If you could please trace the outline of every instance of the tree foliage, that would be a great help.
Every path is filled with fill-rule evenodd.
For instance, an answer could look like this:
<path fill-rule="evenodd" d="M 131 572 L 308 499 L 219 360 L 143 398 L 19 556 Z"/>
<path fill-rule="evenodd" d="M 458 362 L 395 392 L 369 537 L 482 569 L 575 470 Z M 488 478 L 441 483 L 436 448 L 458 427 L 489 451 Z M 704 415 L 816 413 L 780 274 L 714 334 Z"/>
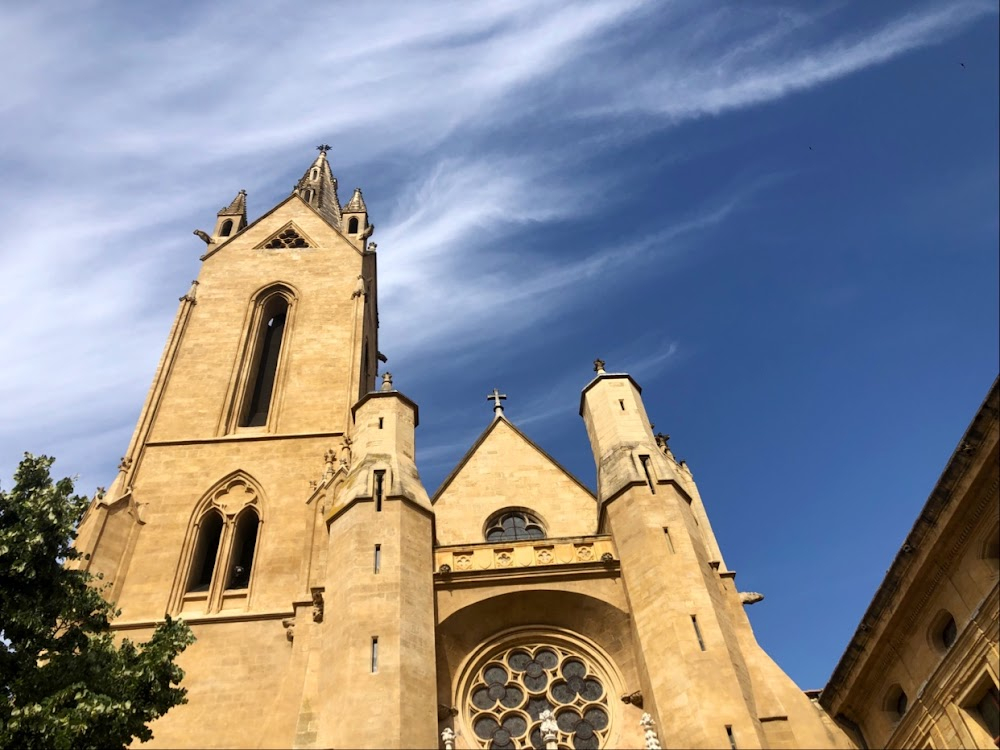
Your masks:
<path fill-rule="evenodd" d="M 174 706 L 186 702 L 185 689 L 177 686 L 184 673 L 173 661 L 194 639 L 185 623 L 168 618 L 157 627 L 149 641 L 138 645 L 126 640 L 117 645 L 111 631 L 111 620 L 120 613 L 101 596 L 94 576 L 64 564 L 82 557 L 71 545 L 89 500 L 74 494 L 70 478 L 53 482 L 49 473 L 53 458 L 26 454 L 15 474 L 11 492 L 0 491 L 0 728 L 0 747 L 41 748 L 123 747 L 135 738 L 145 741 L 153 736 L 147 724 Z"/>

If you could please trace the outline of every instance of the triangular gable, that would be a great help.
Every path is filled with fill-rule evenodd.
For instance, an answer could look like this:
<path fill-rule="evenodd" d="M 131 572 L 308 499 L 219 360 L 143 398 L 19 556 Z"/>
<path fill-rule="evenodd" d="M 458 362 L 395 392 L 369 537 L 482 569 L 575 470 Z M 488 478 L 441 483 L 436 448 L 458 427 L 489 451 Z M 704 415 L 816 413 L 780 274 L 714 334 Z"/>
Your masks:
<path fill-rule="evenodd" d="M 276 250 L 302 248 L 312 248 L 317 246 L 294 222 L 289 221 L 264 241 L 256 245 L 254 249 L 267 249 Z"/>
<path fill-rule="evenodd" d="M 267 219 L 284 207 L 292 200 L 297 200 L 306 207 L 338 236 L 342 239 L 345 245 L 351 248 L 359 255 L 364 255 L 363 251 L 348 239 L 338 227 L 333 224 L 314 207 L 297 195 L 293 193 L 242 229 L 219 244 L 210 247 L 208 251 L 199 258 L 204 261 L 235 240 L 246 235 L 248 231 Z"/>
<path fill-rule="evenodd" d="M 493 421 L 483 432 L 434 495 L 433 500 L 439 544 L 461 544 L 482 542 L 484 525 L 490 516 L 506 508 L 526 509 L 536 514 L 544 524 L 548 537 L 580 536 L 595 533 L 597 520 L 595 496 L 586 486 L 502 416 Z"/>

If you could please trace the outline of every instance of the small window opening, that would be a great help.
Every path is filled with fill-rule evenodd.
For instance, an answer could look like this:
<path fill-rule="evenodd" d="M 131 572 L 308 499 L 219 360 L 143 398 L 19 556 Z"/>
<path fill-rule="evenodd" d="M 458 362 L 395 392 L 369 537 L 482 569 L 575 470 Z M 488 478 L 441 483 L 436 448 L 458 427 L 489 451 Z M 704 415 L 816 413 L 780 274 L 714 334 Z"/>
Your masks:
<path fill-rule="evenodd" d="M 274 387 L 275 379 L 286 319 L 288 304 L 283 298 L 278 297 L 269 302 L 262 317 L 266 321 L 260 334 L 260 344 L 252 380 L 253 385 L 242 426 L 262 426 L 266 424 Z"/>
<path fill-rule="evenodd" d="M 191 575 L 188 587 L 188 592 L 201 592 L 208 591 L 210 587 L 217 557 L 223 526 L 222 518 L 217 512 L 211 511 L 203 517 L 201 522 L 191 570 Z"/>
<path fill-rule="evenodd" d="M 691 615 L 691 619 L 692 623 L 698 642 L 699 646 L 702 651 L 707 651 L 705 646 L 700 628 L 695 615 Z"/>
<path fill-rule="evenodd" d="M 726 730 L 730 746 L 732 750 L 737 750 L 737 746 L 731 725 L 726 725 Z"/>
<path fill-rule="evenodd" d="M 233 226 L 233 220 L 226 220 L 222 225 L 220 231 L 220 236 L 229 236 L 232 230 Z"/>
<path fill-rule="evenodd" d="M 384 418 L 380 417 L 378 421 L 378 427 L 379 429 L 383 429 L 384 423 Z"/>
<path fill-rule="evenodd" d="M 381 564 L 381 544 L 376 544 L 374 548 L 374 573 L 379 575 Z"/>
<path fill-rule="evenodd" d="M 303 192 L 303 199 L 307 202 L 312 202 L 314 192 L 312 189 L 308 189 Z"/>
<path fill-rule="evenodd" d="M 643 469 L 649 488 L 654 495 L 656 492 L 650 468 L 650 455 L 640 455 L 639 459 Z"/>
<path fill-rule="evenodd" d="M 664 526 L 663 530 L 666 543 L 668 551 L 674 555 L 675 551 L 672 541 L 668 528 Z"/>
<path fill-rule="evenodd" d="M 942 644 L 946 649 L 951 647 L 957 639 L 958 632 L 957 629 L 957 625 L 953 617 L 949 616 L 947 620 L 942 627 L 940 636 Z"/>
<path fill-rule="evenodd" d="M 626 411 L 625 410 L 624 400 L 622 399 L 619 400 L 620 407 L 622 411 Z"/>
<path fill-rule="evenodd" d="M 371 640 L 371 673 L 378 673 L 378 636 L 373 636 Z"/>
<path fill-rule="evenodd" d="M 318 169 L 314 168 L 313 168 L 310 173 L 310 180 L 314 180 L 318 179 L 319 173 L 318 174 Z"/>
<path fill-rule="evenodd" d="M 227 589 L 244 589 L 248 587 L 253 563 L 258 532 L 259 522 L 258 516 L 251 510 L 245 510 L 239 516 L 236 523 L 233 547 L 233 554 Z"/>
<path fill-rule="evenodd" d="M 382 509 L 383 493 L 383 488 L 385 472 L 384 470 L 376 470 L 374 473 L 376 511 L 380 513 Z"/>
<path fill-rule="evenodd" d="M 904 691 L 900 691 L 896 699 L 894 708 L 897 715 L 900 719 L 904 716 L 908 708 L 908 697 Z"/>
<path fill-rule="evenodd" d="M 352 234 L 356 234 L 359 229 L 359 222 L 357 217 L 350 217 L 348 224 L 348 233 Z"/>

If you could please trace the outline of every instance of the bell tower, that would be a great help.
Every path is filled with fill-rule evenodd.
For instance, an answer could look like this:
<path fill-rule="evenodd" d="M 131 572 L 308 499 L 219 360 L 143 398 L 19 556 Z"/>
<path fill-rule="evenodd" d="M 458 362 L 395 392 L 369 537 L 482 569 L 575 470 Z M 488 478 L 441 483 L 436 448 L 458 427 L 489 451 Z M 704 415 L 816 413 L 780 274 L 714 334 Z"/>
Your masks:
<path fill-rule="evenodd" d="M 358 401 L 374 389 L 378 344 L 375 247 L 346 234 L 326 144 L 286 198 L 249 224 L 244 190 L 219 214 L 212 234 L 196 231 L 207 243 L 198 278 L 183 295 L 150 390 L 116 478 L 105 494 L 95 499 L 82 523 L 78 543 L 92 572 L 102 574 L 121 613 L 115 627 L 132 638 L 142 639 L 166 613 L 186 619 L 198 640 L 181 659 L 190 701 L 155 724 L 155 746 L 290 746 L 299 731 L 301 707 L 310 702 L 306 665 L 313 650 L 311 632 L 321 628 L 327 547 L 327 515 L 348 467 L 357 414 L 394 404 L 381 418 L 414 426 L 403 398 L 380 393 L 366 406 Z M 391 469 L 383 518 L 401 516 L 403 525 L 426 527 L 426 556 L 430 556 L 429 506 L 403 470 Z M 367 207 L 355 200 L 352 215 L 367 218 Z M 358 435 L 358 446 L 377 444 Z M 402 495 L 415 500 L 393 504 Z M 394 558 L 387 555 L 387 578 Z"/>

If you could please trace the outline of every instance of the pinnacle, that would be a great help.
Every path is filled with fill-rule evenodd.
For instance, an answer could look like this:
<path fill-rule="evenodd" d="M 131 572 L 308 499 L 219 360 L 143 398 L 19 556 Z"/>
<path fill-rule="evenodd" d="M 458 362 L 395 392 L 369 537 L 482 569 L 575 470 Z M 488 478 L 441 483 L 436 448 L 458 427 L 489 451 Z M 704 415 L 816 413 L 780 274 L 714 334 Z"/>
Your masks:
<path fill-rule="evenodd" d="M 349 202 L 343 209 L 345 213 L 350 212 L 367 213 L 366 205 L 360 188 L 355 188 L 354 192 Z"/>
<path fill-rule="evenodd" d="M 217 215 L 219 216 L 228 215 L 246 215 L 246 190 L 241 189 L 231 203 L 226 207 L 220 210 Z"/>

